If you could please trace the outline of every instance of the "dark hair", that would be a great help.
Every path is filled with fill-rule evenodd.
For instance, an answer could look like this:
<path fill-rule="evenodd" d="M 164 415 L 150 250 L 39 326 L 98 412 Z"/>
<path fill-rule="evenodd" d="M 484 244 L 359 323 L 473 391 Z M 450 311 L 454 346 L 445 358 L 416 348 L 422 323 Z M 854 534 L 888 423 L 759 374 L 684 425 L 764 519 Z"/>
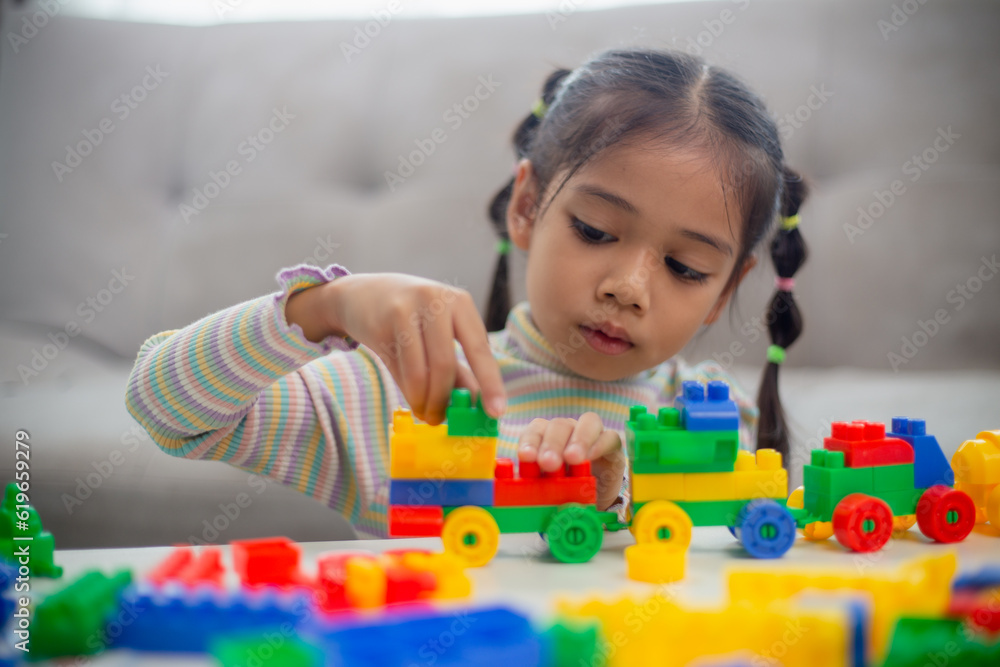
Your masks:
<path fill-rule="evenodd" d="M 705 63 L 701 58 L 680 52 L 642 49 L 627 49 L 602 52 L 574 70 L 558 69 L 547 77 L 540 96 L 547 109 L 544 114 L 530 113 L 518 126 L 512 139 L 517 159 L 530 158 L 540 194 L 544 197 L 556 175 L 565 173 L 549 202 L 579 169 L 609 146 L 619 147 L 630 141 L 657 141 L 669 146 L 696 145 L 707 148 L 723 176 L 725 196 L 733 195 L 732 206 L 742 214 L 742 243 L 724 291 L 733 290 L 747 261 L 781 215 L 796 213 L 807 192 L 802 179 L 785 165 L 778 130 L 762 101 L 731 73 Z M 777 367 L 769 363 L 761 388 L 758 447 L 773 447 L 788 457 L 788 438 L 777 390 Z M 499 255 L 485 319 L 489 331 L 503 328 L 511 306 L 508 281 L 508 255 Z M 779 307 L 784 311 L 769 324 L 773 342 L 786 348 L 801 332 L 801 320 L 789 293 L 779 291 L 771 305 L 772 314 Z M 783 271 L 793 273 L 805 259 L 805 248 L 798 230 L 777 233 L 775 244 L 781 244 Z M 490 202 L 489 217 L 501 239 L 507 240 L 506 213 L 514 183 L 513 177 Z"/>

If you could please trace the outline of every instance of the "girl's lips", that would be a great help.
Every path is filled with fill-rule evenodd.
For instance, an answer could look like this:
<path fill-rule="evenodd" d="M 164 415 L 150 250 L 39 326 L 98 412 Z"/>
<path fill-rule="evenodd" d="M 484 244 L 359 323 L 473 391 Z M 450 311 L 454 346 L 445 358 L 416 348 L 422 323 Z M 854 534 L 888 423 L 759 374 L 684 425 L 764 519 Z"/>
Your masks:
<path fill-rule="evenodd" d="M 619 338 L 608 336 L 602 332 L 580 325 L 580 330 L 585 339 L 591 347 L 602 354 L 611 355 L 616 355 L 624 353 L 634 346 L 632 343 Z"/>

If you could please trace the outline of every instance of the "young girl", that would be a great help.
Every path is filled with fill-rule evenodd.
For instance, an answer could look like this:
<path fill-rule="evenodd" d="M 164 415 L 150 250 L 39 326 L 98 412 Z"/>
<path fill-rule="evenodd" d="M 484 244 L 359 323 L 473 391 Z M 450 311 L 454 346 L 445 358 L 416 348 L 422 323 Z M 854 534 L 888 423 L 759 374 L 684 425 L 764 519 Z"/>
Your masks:
<path fill-rule="evenodd" d="M 572 71 L 558 70 L 546 80 L 541 98 L 515 132 L 516 174 L 491 203 L 490 214 L 502 240 L 488 317 L 489 335 L 469 293 L 434 281 L 401 274 L 351 274 L 339 264 L 321 268 L 301 265 L 278 272 L 279 291 L 215 313 L 179 330 L 160 333 L 143 343 L 127 386 L 127 408 L 163 450 L 175 456 L 225 461 L 289 485 L 344 514 L 360 532 L 385 536 L 388 498 L 388 429 L 394 408 L 405 405 L 428 424 L 442 423 L 451 388 L 460 385 L 481 393 L 487 413 L 501 418 L 497 455 L 538 462 L 543 471 L 589 459 L 598 479 L 599 509 L 625 503 L 627 474 L 621 438 L 631 405 L 670 406 L 683 380 L 725 379 L 741 410 L 741 445 L 752 446 L 758 409 L 719 366 L 706 362 L 692 367 L 676 356 L 702 325 L 714 323 L 755 260 L 752 253 L 773 227 L 778 227 L 772 249 L 780 280 L 768 320 L 773 341 L 761 397 L 760 446 L 788 447 L 776 391 L 777 364 L 802 327 L 791 296 L 791 277 L 805 256 L 795 217 L 805 191 L 799 178 L 785 165 L 776 127 L 760 100 L 732 75 L 684 54 L 635 49 L 604 52 Z M 506 253 L 511 243 L 527 253 L 527 301 L 508 308 Z"/>

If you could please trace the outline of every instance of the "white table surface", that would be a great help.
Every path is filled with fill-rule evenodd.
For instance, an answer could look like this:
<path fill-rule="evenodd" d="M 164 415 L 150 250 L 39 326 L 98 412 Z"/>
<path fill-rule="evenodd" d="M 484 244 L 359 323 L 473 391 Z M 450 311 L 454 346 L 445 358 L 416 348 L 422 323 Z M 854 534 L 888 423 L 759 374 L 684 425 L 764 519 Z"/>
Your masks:
<path fill-rule="evenodd" d="M 757 560 L 747 556 L 724 527 L 695 528 L 684 581 L 664 587 L 628 580 L 623 548 L 635 542 L 628 530 L 606 534 L 602 550 L 586 564 L 564 564 L 553 561 L 540 537 L 534 534 L 502 535 L 498 556 L 485 567 L 469 570 L 473 583 L 473 596 L 467 603 L 478 606 L 501 602 L 542 621 L 551 617 L 556 599 L 565 596 L 577 599 L 593 594 L 611 597 L 626 591 L 649 595 L 655 592 L 675 596 L 679 603 L 706 606 L 723 603 L 726 568 L 799 568 L 828 567 L 849 573 L 889 570 L 910 559 L 954 550 L 959 556 L 959 571 L 973 571 L 986 564 L 1000 565 L 1000 536 L 990 526 L 979 526 L 964 542 L 952 545 L 932 544 L 914 528 L 903 538 L 891 540 L 884 549 L 871 555 L 848 552 L 833 540 L 811 544 L 800 537 L 793 548 L 780 560 Z M 131 568 L 134 580 L 139 580 L 172 551 L 171 547 L 57 551 L 56 562 L 65 568 L 62 580 L 32 579 L 33 593 L 43 595 L 66 584 L 88 569 L 99 569 L 106 573 L 122 568 Z M 330 551 L 349 550 L 381 551 L 402 548 L 441 549 L 439 538 L 301 543 L 304 571 L 313 572 L 316 556 Z M 215 665 L 208 656 L 156 655 L 111 650 L 89 664 L 98 665 Z M 238 585 L 232 572 L 227 584 Z"/>

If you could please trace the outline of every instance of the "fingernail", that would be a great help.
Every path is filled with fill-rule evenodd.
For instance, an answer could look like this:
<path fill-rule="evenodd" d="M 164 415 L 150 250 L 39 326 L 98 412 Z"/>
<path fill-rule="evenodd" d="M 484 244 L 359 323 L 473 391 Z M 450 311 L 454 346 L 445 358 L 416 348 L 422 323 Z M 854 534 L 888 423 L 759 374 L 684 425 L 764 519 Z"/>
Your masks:
<path fill-rule="evenodd" d="M 493 415 L 498 417 L 504 414 L 506 410 L 506 403 L 505 399 L 501 398 L 495 398 L 490 401 L 490 408 Z"/>

